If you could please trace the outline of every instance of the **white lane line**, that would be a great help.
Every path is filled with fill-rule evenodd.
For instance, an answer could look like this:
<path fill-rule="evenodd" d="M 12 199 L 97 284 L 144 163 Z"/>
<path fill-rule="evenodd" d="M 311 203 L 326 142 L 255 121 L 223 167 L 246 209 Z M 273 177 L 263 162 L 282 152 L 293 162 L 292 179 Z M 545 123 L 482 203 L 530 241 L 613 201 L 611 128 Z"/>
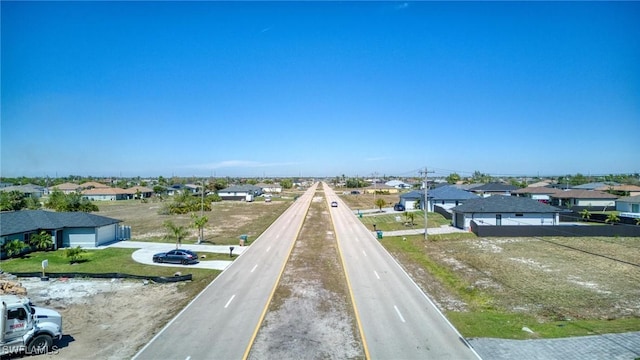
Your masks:
<path fill-rule="evenodd" d="M 258 265 L 257 264 L 255 265 L 254 266 L 250 272 L 252 272 L 250 273 L 254 272 Z"/>
<path fill-rule="evenodd" d="M 269 246 L 266 251 L 266 253 L 267 251 L 268 253 L 271 248 L 271 246 Z"/>
<path fill-rule="evenodd" d="M 376 271 L 374 269 L 374 273 L 378 280 L 379 278 L 380 280 L 380 277 Z"/>
<path fill-rule="evenodd" d="M 394 307 L 396 311 L 402 322 L 406 322 L 400 311 L 397 307 L 397 306 L 394 305 Z"/>
<path fill-rule="evenodd" d="M 365 251 L 364 250 L 362 251 L 365 257 L 367 257 L 367 255 Z"/>
<path fill-rule="evenodd" d="M 235 293 L 228 301 L 224 307 L 225 308 L 227 308 L 233 300 L 235 297 Z"/>
<path fill-rule="evenodd" d="M 191 358 L 191 356 L 186 356 L 188 357 L 184 360 L 190 360 Z"/>

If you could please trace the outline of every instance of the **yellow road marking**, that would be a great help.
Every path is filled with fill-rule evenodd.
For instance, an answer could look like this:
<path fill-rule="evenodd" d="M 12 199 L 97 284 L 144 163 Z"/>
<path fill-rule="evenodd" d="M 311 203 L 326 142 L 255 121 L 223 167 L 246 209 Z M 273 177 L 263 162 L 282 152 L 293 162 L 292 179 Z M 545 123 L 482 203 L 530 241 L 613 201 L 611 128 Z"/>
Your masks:
<path fill-rule="evenodd" d="M 299 226 L 296 232 L 295 238 L 291 245 L 286 258 L 282 266 L 276 282 L 273 287 L 267 302 L 261 314 L 260 318 L 247 347 L 245 351 L 243 356 L 243 360 L 248 359 L 249 354 L 255 340 L 263 322 L 267 312 L 270 304 L 284 272 L 286 266 L 299 235 L 305 219 L 309 210 L 310 206 L 308 206 L 304 216 L 303 216 Z M 317 186 L 315 192 L 317 190 Z"/>

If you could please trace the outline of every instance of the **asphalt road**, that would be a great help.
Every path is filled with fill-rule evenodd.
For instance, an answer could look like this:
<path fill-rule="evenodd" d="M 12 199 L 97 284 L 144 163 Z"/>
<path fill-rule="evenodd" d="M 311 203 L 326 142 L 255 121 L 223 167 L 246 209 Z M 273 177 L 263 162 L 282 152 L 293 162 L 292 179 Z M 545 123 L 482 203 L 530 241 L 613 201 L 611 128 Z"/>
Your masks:
<path fill-rule="evenodd" d="M 187 359 L 191 360 L 206 359 L 242 359 L 248 352 L 258 330 L 272 294 L 299 232 L 316 189 L 316 184 L 299 198 L 221 274 L 182 311 L 173 319 L 142 349 L 136 355 L 133 359 Z"/>
<path fill-rule="evenodd" d="M 359 326 L 363 336 L 367 358 L 374 359 L 480 359 L 475 352 L 401 267 L 389 254 L 372 234 L 325 183 L 324 186 L 327 202 L 337 201 L 339 205 L 330 209 L 340 249 L 357 314 Z"/>

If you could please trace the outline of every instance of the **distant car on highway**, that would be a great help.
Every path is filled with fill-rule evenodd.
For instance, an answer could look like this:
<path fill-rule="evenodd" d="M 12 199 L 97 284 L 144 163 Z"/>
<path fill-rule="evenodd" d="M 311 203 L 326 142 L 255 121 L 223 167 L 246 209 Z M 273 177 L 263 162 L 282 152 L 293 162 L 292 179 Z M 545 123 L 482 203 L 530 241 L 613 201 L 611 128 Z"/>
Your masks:
<path fill-rule="evenodd" d="M 399 203 L 398 203 L 394 205 L 394 210 L 397 211 L 405 211 L 405 206 Z"/>
<path fill-rule="evenodd" d="M 189 250 L 183 249 L 176 249 L 167 252 L 159 253 L 153 255 L 153 262 L 160 263 L 173 263 L 186 265 L 189 264 L 194 264 L 199 262 L 197 253 Z"/>
<path fill-rule="evenodd" d="M 331 207 L 338 207 L 338 203 L 336 201 L 332 201 L 331 203 Z"/>

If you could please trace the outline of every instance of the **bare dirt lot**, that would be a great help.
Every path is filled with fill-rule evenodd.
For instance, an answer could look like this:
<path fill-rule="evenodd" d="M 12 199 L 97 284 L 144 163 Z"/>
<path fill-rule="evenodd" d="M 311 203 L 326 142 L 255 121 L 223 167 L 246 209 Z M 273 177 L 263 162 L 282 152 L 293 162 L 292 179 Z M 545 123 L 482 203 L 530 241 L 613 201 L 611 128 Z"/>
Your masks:
<path fill-rule="evenodd" d="M 179 284 L 155 284 L 138 281 L 74 279 L 52 279 L 48 281 L 42 281 L 38 278 L 15 279 L 26 288 L 28 295 L 35 305 L 51 308 L 61 313 L 63 320 L 63 338 L 56 343 L 50 354 L 37 356 L 41 359 L 128 359 L 135 355 L 136 351 L 153 337 L 156 332 L 175 314 L 175 309 L 184 305 L 187 301 L 185 293 L 178 291 Z"/>

